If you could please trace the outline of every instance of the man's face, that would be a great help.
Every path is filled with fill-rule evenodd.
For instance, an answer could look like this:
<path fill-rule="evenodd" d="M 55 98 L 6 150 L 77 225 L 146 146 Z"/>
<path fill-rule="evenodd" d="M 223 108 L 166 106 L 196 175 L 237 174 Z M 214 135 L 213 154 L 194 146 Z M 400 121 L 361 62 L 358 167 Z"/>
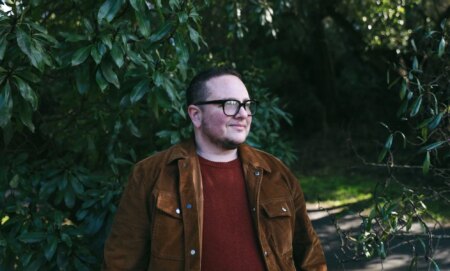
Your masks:
<path fill-rule="evenodd" d="M 234 116 L 228 116 L 224 114 L 222 106 L 217 104 L 200 105 L 202 113 L 201 125 L 199 131 L 204 139 L 216 146 L 223 149 L 234 149 L 240 144 L 244 142 L 249 133 L 252 120 L 252 116 L 249 116 L 243 107 L 240 108 L 238 113 Z M 250 99 L 248 92 L 244 84 L 238 77 L 231 75 L 225 75 L 213 78 L 206 82 L 206 86 L 208 90 L 206 101 L 233 99 L 242 102 L 246 101 Z"/>

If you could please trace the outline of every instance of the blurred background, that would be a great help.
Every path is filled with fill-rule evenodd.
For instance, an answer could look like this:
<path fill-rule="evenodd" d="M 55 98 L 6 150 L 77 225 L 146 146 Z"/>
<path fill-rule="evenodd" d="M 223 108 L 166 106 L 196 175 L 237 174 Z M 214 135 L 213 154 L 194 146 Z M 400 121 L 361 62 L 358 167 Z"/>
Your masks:
<path fill-rule="evenodd" d="M 192 131 L 185 110 L 184 90 L 192 77 L 199 71 L 215 66 L 231 66 L 241 73 L 252 97 L 261 103 L 247 143 L 277 155 L 296 173 L 303 187 L 311 213 L 324 213 L 314 223 L 324 243 L 331 270 L 339 270 L 374 260 L 387 263 L 398 247 L 404 247 L 407 255 L 406 268 L 439 270 L 448 263 L 449 255 L 440 253 L 448 246 L 448 229 L 450 182 L 450 56 L 448 43 L 450 38 L 450 0 L 379 0 L 367 1 L 345 0 L 253 0 L 249 1 L 117 0 L 96 1 L 0 0 L 0 270 L 98 270 L 101 264 L 103 244 L 128 175 L 136 162 L 190 136 Z M 383 269 L 379 263 L 374 270 Z"/>

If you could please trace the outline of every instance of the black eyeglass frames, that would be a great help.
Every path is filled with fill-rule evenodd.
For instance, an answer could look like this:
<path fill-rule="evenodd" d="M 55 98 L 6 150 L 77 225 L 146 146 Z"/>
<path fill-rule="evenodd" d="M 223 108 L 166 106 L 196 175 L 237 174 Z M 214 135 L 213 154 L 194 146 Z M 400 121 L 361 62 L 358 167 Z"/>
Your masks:
<path fill-rule="evenodd" d="M 253 100 L 249 100 L 242 102 L 232 99 L 226 99 L 224 100 L 219 100 L 203 101 L 194 103 L 194 106 L 195 105 L 218 104 L 222 106 L 224 114 L 228 116 L 233 116 L 237 115 L 241 107 L 245 107 L 244 108 L 249 116 L 253 116 L 256 112 L 257 106 L 257 101 Z"/>

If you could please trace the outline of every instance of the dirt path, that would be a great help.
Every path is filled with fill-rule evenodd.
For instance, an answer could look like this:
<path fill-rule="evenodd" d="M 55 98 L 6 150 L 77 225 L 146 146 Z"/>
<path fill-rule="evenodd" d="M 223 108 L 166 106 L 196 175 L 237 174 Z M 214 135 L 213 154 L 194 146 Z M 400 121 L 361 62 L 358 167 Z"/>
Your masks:
<path fill-rule="evenodd" d="M 314 227 L 322 242 L 327 260 L 329 270 L 387 270 L 392 271 L 409 270 L 412 259 L 412 247 L 408 245 L 404 245 L 394 249 L 392 253 L 382 262 L 378 259 L 368 261 L 340 263 L 337 257 L 342 258 L 342 254 L 340 250 L 340 240 L 333 223 L 332 218 L 329 213 L 318 208 L 317 204 L 308 204 L 307 208 Z M 450 270 L 450 225 L 446 225 L 444 229 L 434 231 L 434 235 L 446 235 L 448 238 L 433 239 L 434 253 L 434 259 L 441 270 Z M 340 227 L 344 230 L 355 229 L 359 227 L 361 220 L 355 215 L 347 215 L 338 220 Z M 430 262 L 425 261 L 424 256 L 417 258 L 417 270 L 436 270 Z M 416 250 L 418 254 L 423 255 L 422 247 L 419 245 Z M 412 231 L 420 231 L 419 225 L 413 225 Z M 341 211 L 338 208 L 329 212 L 334 213 Z"/>

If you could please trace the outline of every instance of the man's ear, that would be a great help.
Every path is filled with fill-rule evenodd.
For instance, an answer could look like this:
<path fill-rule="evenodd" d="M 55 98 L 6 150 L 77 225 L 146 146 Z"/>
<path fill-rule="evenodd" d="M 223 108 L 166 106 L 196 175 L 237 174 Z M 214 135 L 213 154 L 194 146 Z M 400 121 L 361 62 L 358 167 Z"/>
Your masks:
<path fill-rule="evenodd" d="M 194 126 L 194 127 L 198 128 L 201 126 L 202 114 L 202 113 L 199 107 L 194 105 L 189 105 L 188 108 L 188 113 L 191 120 Z"/>

